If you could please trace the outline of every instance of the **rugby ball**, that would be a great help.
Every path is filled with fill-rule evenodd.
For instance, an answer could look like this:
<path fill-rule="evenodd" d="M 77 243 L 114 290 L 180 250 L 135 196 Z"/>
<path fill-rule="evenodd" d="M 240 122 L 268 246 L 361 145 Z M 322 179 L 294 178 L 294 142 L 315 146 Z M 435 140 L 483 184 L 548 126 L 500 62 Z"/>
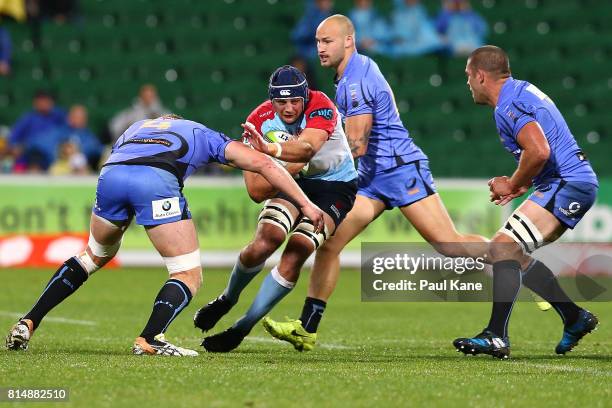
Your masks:
<path fill-rule="evenodd" d="M 264 140 L 269 143 L 283 143 L 293 138 L 293 135 L 290 134 L 286 132 L 279 130 L 271 130 L 273 131 L 268 131 L 264 136 Z"/>

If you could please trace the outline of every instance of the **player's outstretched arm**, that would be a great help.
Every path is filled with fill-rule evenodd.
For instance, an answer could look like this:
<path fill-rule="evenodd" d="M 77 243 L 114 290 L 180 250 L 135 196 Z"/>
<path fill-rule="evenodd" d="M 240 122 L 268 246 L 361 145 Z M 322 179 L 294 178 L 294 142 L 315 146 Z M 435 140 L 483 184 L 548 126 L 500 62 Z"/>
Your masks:
<path fill-rule="evenodd" d="M 243 173 L 246 188 L 251 199 L 257 203 L 260 203 L 265 200 L 272 198 L 277 194 L 278 190 L 273 187 L 264 177 L 257 173 L 245 171 Z M 288 163 L 284 168 L 293 176 L 299 173 L 304 167 L 306 163 Z"/>
<path fill-rule="evenodd" d="M 225 157 L 229 163 L 241 169 L 257 173 L 264 177 L 274 188 L 282 191 L 294 200 L 299 207 L 302 213 L 312 221 L 318 233 L 324 226 L 323 212 L 317 206 L 313 204 L 295 182 L 293 178 L 282 167 L 269 157 L 245 146 L 242 142 L 229 142 L 225 150 Z"/>
<path fill-rule="evenodd" d="M 256 203 L 260 203 L 267 199 L 273 198 L 276 194 L 279 191 L 273 187 L 265 178 L 257 173 L 252 172 L 248 171 L 243 171 L 243 175 L 246 188 L 250 198 Z"/>
<path fill-rule="evenodd" d="M 373 118 L 372 114 L 363 114 L 361 115 L 355 115 L 346 118 L 345 125 L 345 131 L 351 152 L 355 159 L 366 154 L 370 133 L 372 128 Z"/>

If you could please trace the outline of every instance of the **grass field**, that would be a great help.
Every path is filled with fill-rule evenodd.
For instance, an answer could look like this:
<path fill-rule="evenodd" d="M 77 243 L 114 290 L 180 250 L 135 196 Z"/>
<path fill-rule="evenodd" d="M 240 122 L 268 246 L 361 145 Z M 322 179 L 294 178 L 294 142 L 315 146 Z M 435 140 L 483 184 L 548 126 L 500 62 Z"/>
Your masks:
<path fill-rule="evenodd" d="M 43 404 L 47 406 L 164 406 L 168 407 L 235 406 L 498 406 L 612 406 L 612 328 L 608 323 L 612 317 L 612 303 L 595 303 L 587 305 L 603 321 L 599 330 L 588 336 L 576 350 L 566 356 L 556 356 L 553 350 L 561 334 L 560 320 L 554 312 L 540 312 L 533 303 L 521 303 L 516 306 L 511 323 L 512 357 L 509 361 L 494 360 L 488 356 L 469 357 L 457 354 L 451 344 L 453 338 L 477 333 L 487 322 L 490 305 L 485 303 L 360 303 L 359 273 L 346 270 L 326 312 L 320 331 L 320 346 L 311 353 L 297 353 L 287 344 L 273 341 L 259 325 L 236 351 L 224 355 L 202 353 L 196 358 L 137 357 L 130 354 L 131 344 L 148 318 L 152 301 L 166 276 L 161 268 L 156 270 L 133 269 L 98 272 L 79 292 L 52 312 L 37 332 L 27 353 L 0 351 L 0 387 L 64 387 L 70 390 L 70 403 Z M 0 298 L 0 328 L 7 331 L 17 314 L 28 310 L 53 271 L 2 270 L 2 294 Z M 227 279 L 227 271 L 206 271 L 203 289 L 169 329 L 168 339 L 181 345 L 199 349 L 200 333 L 193 328 L 191 318 L 195 310 L 220 292 Z M 308 276 L 303 276 L 297 287 L 272 313 L 271 317 L 295 316 L 300 312 Z M 235 309 L 219 323 L 218 330 L 225 329 L 245 310 L 264 275 L 253 282 Z"/>

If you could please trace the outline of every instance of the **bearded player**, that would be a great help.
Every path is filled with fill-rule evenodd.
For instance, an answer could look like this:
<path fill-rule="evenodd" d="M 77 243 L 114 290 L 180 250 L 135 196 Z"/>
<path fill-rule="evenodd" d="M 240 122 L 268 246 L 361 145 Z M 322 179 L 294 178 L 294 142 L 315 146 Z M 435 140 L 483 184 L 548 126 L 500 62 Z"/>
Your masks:
<path fill-rule="evenodd" d="M 294 288 L 303 264 L 310 255 L 333 235 L 353 205 L 357 188 L 357 175 L 351 153 L 333 102 L 322 92 L 309 90 L 306 79 L 300 71 L 290 65 L 278 68 L 271 76 L 269 83 L 269 99 L 256 108 L 248 117 L 245 135 L 254 148 L 279 160 L 297 179 L 298 184 L 312 201 L 324 211 L 325 227 L 320 233 L 315 232 L 311 221 L 302 213 L 294 200 L 274 187 L 258 174 L 246 171 L 244 176 L 249 194 L 257 202 L 267 199 L 259 217 L 259 223 L 253 239 L 241 252 L 231 273 L 228 284 L 222 294 L 198 311 L 194 318 L 195 326 L 207 332 L 236 304 L 242 291 L 263 268 L 266 260 L 289 238 L 278 265 L 266 276 L 255 299 L 246 313 L 227 330 L 205 338 L 202 344 L 208 352 L 228 352 L 237 347 L 258 321 Z"/>

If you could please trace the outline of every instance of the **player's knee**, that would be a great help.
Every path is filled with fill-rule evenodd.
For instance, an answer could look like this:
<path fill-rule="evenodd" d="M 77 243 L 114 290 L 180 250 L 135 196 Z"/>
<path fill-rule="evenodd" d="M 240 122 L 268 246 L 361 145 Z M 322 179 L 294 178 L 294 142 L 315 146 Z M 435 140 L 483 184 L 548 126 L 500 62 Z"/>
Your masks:
<path fill-rule="evenodd" d="M 177 279 L 183 282 L 190 290 L 192 296 L 195 296 L 199 290 L 202 284 L 202 267 L 197 267 L 187 271 L 178 272 L 171 275 L 172 279 Z"/>
<path fill-rule="evenodd" d="M 88 276 L 93 274 L 107 263 L 110 259 L 99 258 L 94 255 L 90 255 L 90 248 L 86 249 L 86 250 L 75 256 L 76 259 L 86 272 Z"/>
<path fill-rule="evenodd" d="M 90 276 L 92 274 L 108 263 L 117 253 L 121 245 L 121 239 L 112 244 L 102 244 L 96 241 L 93 235 L 90 232 L 87 249 L 78 255 L 76 257 Z"/>
<path fill-rule="evenodd" d="M 122 243 L 122 239 L 120 239 L 116 242 L 112 244 L 102 244 L 97 241 L 94 236 L 90 233 L 88 241 L 88 247 L 94 259 L 98 259 L 98 262 L 102 262 L 106 263 L 115 256 L 119 249 Z"/>
<path fill-rule="evenodd" d="M 271 228 L 264 234 L 258 235 L 241 253 L 241 258 L 246 266 L 252 266 L 260 264 L 266 260 L 270 256 L 282 245 L 286 237 L 283 231 L 276 228 Z"/>
<path fill-rule="evenodd" d="M 315 232 L 315 228 L 311 220 L 304 217 L 301 221 L 297 226 L 294 232 L 293 237 L 301 237 L 305 238 L 305 242 L 309 242 L 312 247 L 311 250 L 316 250 L 321 247 L 322 247 L 325 242 L 329 236 L 329 230 L 326 225 L 323 230 L 319 232 Z"/>
<path fill-rule="evenodd" d="M 509 259 L 520 260 L 524 258 L 523 250 L 517 243 L 510 239 L 504 234 L 499 233 L 494 236 L 489 245 L 489 255 L 492 262 L 496 262 Z"/>
<path fill-rule="evenodd" d="M 171 277 L 185 279 L 187 284 L 192 291 L 192 295 L 196 295 L 195 294 L 201 285 L 202 280 L 201 271 L 202 273 L 200 250 L 198 249 L 190 253 L 172 257 L 163 257 L 164 262 Z"/>
<path fill-rule="evenodd" d="M 306 260 L 313 253 L 313 248 L 311 240 L 301 235 L 294 235 L 289 241 L 282 255 L 278 268 L 280 274 L 288 280 L 295 282 L 298 278 L 302 267 Z"/>
<path fill-rule="evenodd" d="M 338 257 L 343 248 L 342 245 L 337 243 L 333 238 L 328 240 L 322 245 L 317 249 L 316 254 L 317 258 L 326 258 L 333 257 L 331 258 Z"/>
<path fill-rule="evenodd" d="M 275 281 L 282 286 L 288 289 L 293 289 L 297 281 L 299 275 L 289 274 L 285 271 L 281 273 L 281 268 L 279 264 L 278 266 L 273 267 L 270 273 Z"/>

